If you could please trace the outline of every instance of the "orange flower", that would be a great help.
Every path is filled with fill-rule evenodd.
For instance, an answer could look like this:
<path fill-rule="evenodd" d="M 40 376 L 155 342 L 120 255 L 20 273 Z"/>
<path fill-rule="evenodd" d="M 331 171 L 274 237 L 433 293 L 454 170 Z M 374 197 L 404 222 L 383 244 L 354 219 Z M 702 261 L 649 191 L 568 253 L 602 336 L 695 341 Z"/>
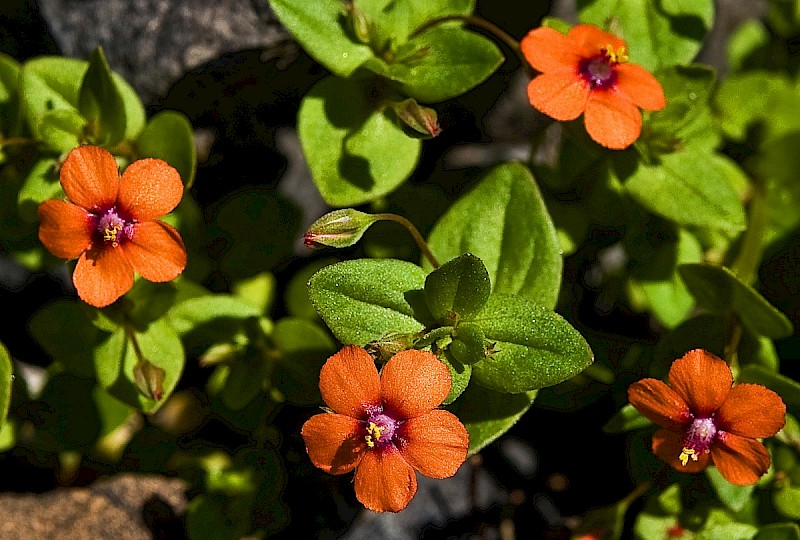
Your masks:
<path fill-rule="evenodd" d="M 652 451 L 678 471 L 699 472 L 712 463 L 731 484 L 746 485 L 755 483 L 769 468 L 770 460 L 768 451 L 756 438 L 771 437 L 784 426 L 786 407 L 778 394 L 760 385 L 752 384 L 733 384 L 731 370 L 723 360 L 702 349 L 696 349 L 689 352 L 672 364 L 668 377 L 669 385 L 655 379 L 644 379 L 631 385 L 628 390 L 629 402 L 644 415 L 662 428 L 653 435 Z"/>
<path fill-rule="evenodd" d="M 407 506 L 417 490 L 416 470 L 431 478 L 452 477 L 466 458 L 468 443 L 468 432 L 454 414 L 437 408 L 450 391 L 451 382 L 448 368 L 431 353 L 417 350 L 405 350 L 394 355 L 386 364 L 379 375 L 372 358 L 365 349 L 350 344 L 328 359 L 320 373 L 320 392 L 331 411 L 313 416 L 304 424 L 301 432 L 310 458 L 314 465 L 331 474 L 342 474 L 355 470 L 355 490 L 357 498 L 367 508 L 377 512 L 401 510 Z"/>
<path fill-rule="evenodd" d="M 79 258 L 73 274 L 73 282 L 81 299 L 97 308 L 109 305 L 131 289 L 134 281 L 134 271 L 149 281 L 164 282 L 175 278 L 185 269 L 186 252 L 180 235 L 172 226 L 157 220 L 175 208 L 182 198 L 183 186 L 178 172 L 162 160 L 149 158 L 132 162 L 120 177 L 116 162 L 107 150 L 94 146 L 81 146 L 72 150 L 61 167 L 60 182 L 69 201 L 49 200 L 40 205 L 38 211 L 40 220 L 39 239 L 54 256 L 68 259 Z"/>
<path fill-rule="evenodd" d="M 542 73 L 529 82 L 528 91 L 529 102 L 538 110 L 559 121 L 574 120 L 583 113 L 586 130 L 593 140 L 611 149 L 622 149 L 633 143 L 640 134 L 642 121 L 639 109 L 658 110 L 666 105 L 662 87 L 652 74 L 640 66 L 628 62 L 627 46 L 623 40 L 592 25 L 578 24 L 565 35 L 549 27 L 541 27 L 531 30 L 521 41 L 522 52 L 532 67 Z"/>

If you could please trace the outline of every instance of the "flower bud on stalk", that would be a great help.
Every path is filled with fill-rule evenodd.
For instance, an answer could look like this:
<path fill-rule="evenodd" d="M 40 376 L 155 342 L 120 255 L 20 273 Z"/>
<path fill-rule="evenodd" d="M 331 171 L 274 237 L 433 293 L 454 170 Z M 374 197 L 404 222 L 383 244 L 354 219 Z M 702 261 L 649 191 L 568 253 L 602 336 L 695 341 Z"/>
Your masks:
<path fill-rule="evenodd" d="M 343 248 L 352 246 L 359 241 L 366 230 L 379 219 L 375 216 L 348 208 L 333 211 L 324 215 L 313 223 L 304 234 L 304 244 L 309 247 L 319 247 L 324 246 L 338 248 Z"/>

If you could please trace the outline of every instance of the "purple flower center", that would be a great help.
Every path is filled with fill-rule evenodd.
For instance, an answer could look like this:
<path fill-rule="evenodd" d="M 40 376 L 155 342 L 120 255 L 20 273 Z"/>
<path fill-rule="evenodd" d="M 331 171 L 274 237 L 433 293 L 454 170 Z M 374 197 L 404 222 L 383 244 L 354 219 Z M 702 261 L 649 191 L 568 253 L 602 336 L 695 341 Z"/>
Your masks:
<path fill-rule="evenodd" d="M 709 452 L 711 444 L 718 433 L 713 417 L 708 418 L 695 418 L 687 429 L 683 448 L 679 458 L 685 467 L 690 457 L 694 461 L 698 460 L 699 455 Z"/>
<path fill-rule="evenodd" d="M 97 244 L 105 243 L 110 244 L 114 247 L 118 247 L 121 242 L 131 238 L 133 231 L 133 223 L 121 216 L 116 207 L 112 207 L 104 213 L 94 216 L 95 240 Z"/>
<path fill-rule="evenodd" d="M 627 55 L 624 48 L 614 51 L 612 47 L 610 45 L 600 48 L 600 53 L 592 57 L 583 59 L 579 64 L 579 73 L 584 80 L 588 83 L 591 89 L 604 89 L 612 87 L 616 84 L 617 78 L 616 66 L 620 63 L 627 61 Z"/>
<path fill-rule="evenodd" d="M 397 429 L 401 423 L 385 413 L 381 407 L 377 407 L 373 410 L 368 410 L 367 418 L 365 421 L 365 437 L 368 447 L 373 448 L 382 448 L 392 443 Z"/>

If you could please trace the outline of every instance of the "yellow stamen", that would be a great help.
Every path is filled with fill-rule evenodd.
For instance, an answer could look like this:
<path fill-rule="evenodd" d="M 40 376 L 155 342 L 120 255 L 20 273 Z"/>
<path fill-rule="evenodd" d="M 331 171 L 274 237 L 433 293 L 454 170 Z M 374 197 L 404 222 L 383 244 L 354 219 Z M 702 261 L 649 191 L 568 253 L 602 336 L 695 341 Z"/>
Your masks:
<path fill-rule="evenodd" d="M 367 434 L 365 437 L 368 447 L 372 448 L 375 446 L 375 442 L 380 440 L 382 432 L 385 430 L 385 426 L 377 426 L 374 422 L 370 422 L 366 430 Z"/>
<path fill-rule="evenodd" d="M 122 229 L 122 225 L 116 224 L 114 226 L 108 227 L 104 230 L 104 240 L 112 242 L 112 247 L 118 247 L 119 244 L 117 240 L 117 236 L 118 232 Z"/>
<path fill-rule="evenodd" d="M 620 47 L 615 51 L 612 45 L 608 44 L 608 45 L 601 47 L 601 52 L 606 55 L 610 63 L 614 64 L 623 63 L 627 62 L 629 59 L 626 48 L 625 46 Z"/>
<path fill-rule="evenodd" d="M 679 457 L 679 459 L 683 466 L 686 466 L 690 456 L 693 461 L 698 461 L 698 456 L 696 450 L 687 448 L 684 447 Z"/>

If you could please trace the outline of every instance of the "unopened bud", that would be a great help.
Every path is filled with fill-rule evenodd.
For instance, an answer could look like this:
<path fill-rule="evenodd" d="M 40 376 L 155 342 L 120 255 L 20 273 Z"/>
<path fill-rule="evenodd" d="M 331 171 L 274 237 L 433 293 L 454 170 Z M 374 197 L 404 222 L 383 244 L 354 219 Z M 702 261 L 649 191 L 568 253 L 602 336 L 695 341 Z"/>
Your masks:
<path fill-rule="evenodd" d="M 370 45 L 372 38 L 372 23 L 367 16 L 352 3 L 345 4 L 344 12 L 349 26 L 353 34 L 357 41 L 363 44 Z"/>
<path fill-rule="evenodd" d="M 140 391 L 148 398 L 158 401 L 163 397 L 163 384 L 165 376 L 165 371 L 146 360 L 142 359 L 133 369 L 134 380 Z"/>
<path fill-rule="evenodd" d="M 391 103 L 392 108 L 402 122 L 417 132 L 428 137 L 436 137 L 441 131 L 438 122 L 438 117 L 435 110 L 421 105 L 411 98 L 398 102 Z"/>
<path fill-rule="evenodd" d="M 314 222 L 305 233 L 303 238 L 305 246 L 312 247 L 319 247 L 324 246 L 338 248 L 350 247 L 360 240 L 365 231 L 378 219 L 374 216 L 350 208 L 331 211 Z"/>

